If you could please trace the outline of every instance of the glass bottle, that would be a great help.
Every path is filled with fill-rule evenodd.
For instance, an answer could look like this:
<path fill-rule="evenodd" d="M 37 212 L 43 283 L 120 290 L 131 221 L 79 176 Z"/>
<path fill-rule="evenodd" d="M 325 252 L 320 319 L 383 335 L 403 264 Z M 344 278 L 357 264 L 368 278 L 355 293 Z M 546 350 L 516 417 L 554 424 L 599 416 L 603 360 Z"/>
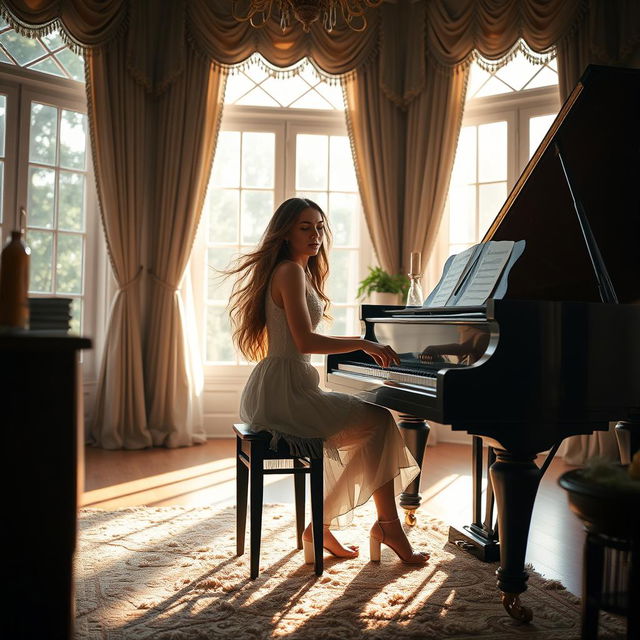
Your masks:
<path fill-rule="evenodd" d="M 419 307 L 423 305 L 424 299 L 420 281 L 421 275 L 420 271 L 421 255 L 419 252 L 412 252 L 411 254 L 409 278 L 410 282 L 406 305 L 408 307 Z"/>
<path fill-rule="evenodd" d="M 16 328 L 23 329 L 27 328 L 29 317 L 28 295 L 30 250 L 24 242 L 22 230 L 14 230 L 2 253 L 0 260 L 0 327 Z M 21 218 L 26 215 L 22 207 L 20 212 Z"/>

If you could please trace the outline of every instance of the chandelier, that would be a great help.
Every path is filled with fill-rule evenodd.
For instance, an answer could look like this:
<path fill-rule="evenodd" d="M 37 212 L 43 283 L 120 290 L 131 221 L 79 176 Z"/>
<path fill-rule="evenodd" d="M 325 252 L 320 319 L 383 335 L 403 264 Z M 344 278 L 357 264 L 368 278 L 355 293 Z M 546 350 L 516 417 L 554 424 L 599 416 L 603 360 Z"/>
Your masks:
<path fill-rule="evenodd" d="M 249 22 L 253 27 L 262 28 L 272 16 L 275 4 L 279 18 L 279 22 L 283 32 L 291 25 L 292 16 L 301 23 L 304 31 L 309 32 L 312 24 L 321 18 L 323 26 L 330 33 L 336 25 L 339 10 L 345 22 L 350 29 L 360 32 L 365 30 L 367 25 L 365 14 L 366 9 L 379 6 L 383 0 L 232 0 L 232 12 L 235 19 L 241 22 Z"/>

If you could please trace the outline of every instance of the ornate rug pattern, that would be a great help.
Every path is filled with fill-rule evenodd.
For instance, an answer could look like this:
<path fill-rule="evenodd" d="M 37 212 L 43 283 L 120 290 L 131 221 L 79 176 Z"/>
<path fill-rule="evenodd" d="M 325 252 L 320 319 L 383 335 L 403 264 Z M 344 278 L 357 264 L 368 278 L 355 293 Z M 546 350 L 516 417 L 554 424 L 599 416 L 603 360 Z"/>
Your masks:
<path fill-rule="evenodd" d="M 133 639 L 176 640 L 214 639 L 261 640 L 266 638 L 340 640 L 427 639 L 514 639 L 577 640 L 580 636 L 580 601 L 557 583 L 532 574 L 523 601 L 534 610 L 534 622 L 523 626 L 508 617 L 500 604 L 494 574 L 497 565 L 484 564 L 445 541 L 449 526 L 423 513 L 409 535 L 414 545 L 431 553 L 430 563 L 417 569 L 399 562 L 391 550 L 384 548 L 380 565 L 369 562 L 367 532 L 374 518 L 370 506 L 359 510 L 350 529 L 337 534 L 343 541 L 361 544 L 361 557 L 343 562 L 326 555 L 324 576 L 317 578 L 296 547 L 292 505 L 266 505 L 264 511 L 260 577 L 254 581 L 249 580 L 248 552 L 238 559 L 235 555 L 235 510 L 194 507 L 131 508 L 113 511 L 83 510 L 79 517 L 79 546 L 76 563 L 76 639 L 107 640 Z M 625 622 L 601 613 L 600 639 L 624 638 Z"/>

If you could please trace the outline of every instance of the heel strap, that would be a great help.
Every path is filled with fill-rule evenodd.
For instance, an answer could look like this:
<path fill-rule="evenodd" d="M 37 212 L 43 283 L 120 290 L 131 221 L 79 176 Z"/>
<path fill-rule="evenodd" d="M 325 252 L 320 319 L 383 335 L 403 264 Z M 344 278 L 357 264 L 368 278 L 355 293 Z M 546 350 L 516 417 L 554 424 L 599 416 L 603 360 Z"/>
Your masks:
<path fill-rule="evenodd" d="M 392 524 L 399 521 L 399 517 L 394 518 L 394 519 L 386 521 L 377 520 L 377 523 L 383 525 L 388 524 Z"/>

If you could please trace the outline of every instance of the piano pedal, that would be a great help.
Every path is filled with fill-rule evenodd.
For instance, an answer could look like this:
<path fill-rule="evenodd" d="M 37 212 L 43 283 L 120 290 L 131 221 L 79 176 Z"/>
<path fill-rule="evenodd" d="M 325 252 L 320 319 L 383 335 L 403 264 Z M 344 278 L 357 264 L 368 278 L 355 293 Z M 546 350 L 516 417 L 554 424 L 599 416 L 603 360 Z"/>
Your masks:
<path fill-rule="evenodd" d="M 448 540 L 453 544 L 474 556 L 484 562 L 494 562 L 499 561 L 500 557 L 499 541 L 485 538 L 473 532 L 469 527 L 465 525 L 461 529 L 450 525 Z"/>

